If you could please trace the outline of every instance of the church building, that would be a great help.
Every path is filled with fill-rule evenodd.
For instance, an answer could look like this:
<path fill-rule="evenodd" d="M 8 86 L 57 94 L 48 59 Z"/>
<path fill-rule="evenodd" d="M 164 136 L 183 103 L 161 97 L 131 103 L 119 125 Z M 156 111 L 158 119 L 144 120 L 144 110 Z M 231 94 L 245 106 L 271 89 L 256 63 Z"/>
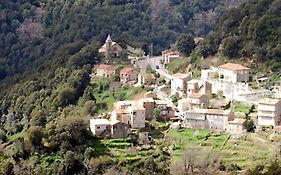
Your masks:
<path fill-rule="evenodd" d="M 103 54 L 106 58 L 114 57 L 118 57 L 122 56 L 123 52 L 124 54 L 124 49 L 117 43 L 112 41 L 111 37 L 110 36 L 109 34 L 104 45 L 99 49 L 99 53 Z"/>

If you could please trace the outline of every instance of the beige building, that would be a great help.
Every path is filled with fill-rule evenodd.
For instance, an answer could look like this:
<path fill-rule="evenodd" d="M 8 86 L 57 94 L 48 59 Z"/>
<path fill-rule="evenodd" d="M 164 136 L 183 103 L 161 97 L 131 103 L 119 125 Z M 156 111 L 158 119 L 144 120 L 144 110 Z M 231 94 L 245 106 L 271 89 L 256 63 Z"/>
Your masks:
<path fill-rule="evenodd" d="M 154 74 L 150 73 L 142 73 L 138 74 L 138 84 L 143 85 L 151 85 L 155 84 L 156 79 L 155 78 Z"/>
<path fill-rule="evenodd" d="M 208 129 L 220 131 L 226 131 L 228 126 L 228 122 L 233 120 L 234 118 L 234 113 L 228 110 L 208 109 L 194 109 L 196 110 L 187 111 L 184 116 L 184 120 L 191 125 L 192 128 L 197 129 Z"/>
<path fill-rule="evenodd" d="M 155 100 L 155 108 L 157 108 L 161 110 L 160 115 L 163 116 L 167 116 L 168 114 L 168 105 L 166 101 L 162 100 Z"/>
<path fill-rule="evenodd" d="M 153 98 L 145 98 L 141 99 L 138 101 L 139 105 L 143 106 L 145 109 L 145 119 L 148 120 L 154 119 L 153 118 L 153 111 L 155 107 L 155 102 Z"/>
<path fill-rule="evenodd" d="M 227 128 L 227 132 L 235 134 L 240 134 L 244 132 L 245 131 L 245 127 L 246 119 L 236 118 L 235 119 L 231 121 L 230 120 Z"/>
<path fill-rule="evenodd" d="M 145 108 L 141 106 L 130 106 L 126 109 L 115 109 L 111 114 L 111 120 L 115 121 L 116 120 L 120 121 L 123 123 L 127 124 L 132 128 L 136 129 L 137 128 L 144 128 L 145 126 Z"/>
<path fill-rule="evenodd" d="M 107 77 L 112 76 L 114 74 L 118 74 L 120 70 L 120 68 L 118 66 L 114 66 L 105 64 L 101 64 L 97 66 L 96 71 L 96 76 L 100 76 Z"/>
<path fill-rule="evenodd" d="M 209 104 L 209 100 L 207 96 L 206 95 L 202 95 L 198 93 L 194 93 L 192 94 L 188 97 L 191 110 L 192 109 L 204 109 L 208 108 Z"/>
<path fill-rule="evenodd" d="M 90 119 L 90 129 L 94 135 L 98 137 L 109 138 L 126 138 L 128 135 L 128 125 L 119 121 L 115 120 L 114 121 L 110 121 L 106 119 Z"/>
<path fill-rule="evenodd" d="M 265 126 L 272 126 L 279 125 L 281 120 L 280 121 L 281 113 L 281 101 L 277 99 L 271 99 L 267 98 L 259 101 L 258 108 L 258 125 Z"/>
<path fill-rule="evenodd" d="M 119 57 L 126 51 L 117 43 L 112 41 L 110 35 L 108 35 L 108 36 L 105 43 L 98 51 L 99 53 L 103 55 L 107 58 L 115 57 Z"/>
<path fill-rule="evenodd" d="M 181 58 L 181 54 L 177 51 L 171 50 L 166 50 L 162 52 L 162 57 L 164 64 L 167 64 L 174 60 Z"/>
<path fill-rule="evenodd" d="M 226 63 L 218 67 L 218 69 L 219 79 L 224 81 L 227 82 L 235 83 L 240 82 L 248 82 L 249 80 L 249 68 L 243 66 L 239 64 L 230 63 Z"/>
<path fill-rule="evenodd" d="M 178 101 L 178 110 L 181 111 L 185 111 L 190 109 L 190 105 L 189 100 L 188 98 L 183 98 L 179 100 Z"/>
<path fill-rule="evenodd" d="M 171 95 L 176 95 L 180 97 L 182 97 L 186 95 L 187 93 L 187 82 L 192 79 L 192 73 L 183 74 L 181 73 L 175 73 L 177 74 L 173 74 L 173 77 L 171 81 Z"/>
<path fill-rule="evenodd" d="M 192 79 L 193 80 L 188 81 L 187 84 L 187 94 L 189 95 L 195 93 L 197 93 L 202 95 L 206 95 L 208 98 L 212 98 L 212 84 L 206 81 L 204 81 Z"/>
<path fill-rule="evenodd" d="M 137 81 L 138 77 L 138 72 L 135 68 L 131 67 L 127 67 L 123 68 L 120 72 L 120 79 L 121 83 L 125 84 L 126 83 L 135 83 Z"/>

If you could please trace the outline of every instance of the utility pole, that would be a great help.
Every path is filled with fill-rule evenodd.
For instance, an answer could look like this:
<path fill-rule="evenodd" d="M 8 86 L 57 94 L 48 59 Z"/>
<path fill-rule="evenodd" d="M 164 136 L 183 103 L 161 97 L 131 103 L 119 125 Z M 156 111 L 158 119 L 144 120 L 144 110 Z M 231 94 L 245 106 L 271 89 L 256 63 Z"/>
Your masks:
<path fill-rule="evenodd" d="M 151 43 L 150 46 L 150 58 L 153 57 L 153 43 Z"/>

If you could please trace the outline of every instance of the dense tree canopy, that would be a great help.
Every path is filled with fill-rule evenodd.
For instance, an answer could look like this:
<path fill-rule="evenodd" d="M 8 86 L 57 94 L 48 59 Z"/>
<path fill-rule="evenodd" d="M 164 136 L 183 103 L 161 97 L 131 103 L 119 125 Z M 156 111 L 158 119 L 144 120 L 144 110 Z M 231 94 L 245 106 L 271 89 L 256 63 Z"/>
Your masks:
<path fill-rule="evenodd" d="M 217 53 L 218 49 L 221 48 L 222 53 L 230 58 L 249 57 L 259 59 L 256 61 L 270 61 L 270 65 L 274 71 L 279 69 L 281 65 L 280 59 L 281 37 L 281 18 L 280 14 L 281 0 L 251 0 L 240 7 L 232 9 L 221 18 L 215 31 L 207 37 L 200 47 L 201 53 L 204 57 Z M 216 36 L 215 40 L 219 40 L 214 42 L 214 35 Z"/>

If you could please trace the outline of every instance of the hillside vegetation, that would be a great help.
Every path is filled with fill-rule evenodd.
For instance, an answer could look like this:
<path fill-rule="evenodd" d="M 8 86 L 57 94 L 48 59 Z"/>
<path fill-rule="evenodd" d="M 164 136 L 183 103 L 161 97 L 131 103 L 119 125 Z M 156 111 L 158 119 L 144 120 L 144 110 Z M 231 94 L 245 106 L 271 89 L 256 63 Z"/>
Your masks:
<path fill-rule="evenodd" d="M 214 28 L 219 16 L 229 8 L 241 4 L 244 0 L 215 0 L 211 1 L 205 0 L 193 0 L 189 1 L 169 0 L 162 1 L 150 0 L 79 0 L 63 0 L 59 1 L 49 0 L 37 0 L 15 1 L 1 0 L 0 5 L 0 79 L 33 69 L 41 65 L 47 60 L 52 60 L 59 57 L 59 61 L 64 62 L 63 56 L 76 54 L 83 47 L 93 41 L 98 45 L 102 44 L 110 32 L 114 40 L 119 42 L 123 47 L 127 44 L 142 48 L 148 53 L 148 47 L 152 42 L 154 45 L 155 53 L 159 53 L 163 49 L 174 43 L 178 35 L 184 33 L 191 33 L 195 35 L 204 35 Z"/>
<path fill-rule="evenodd" d="M 272 70 L 277 71 L 281 66 L 281 0 L 250 0 L 250 1 L 237 8 L 232 9 L 221 18 L 218 25 L 213 33 L 210 33 L 205 41 L 197 48 L 201 54 L 205 57 L 216 54 L 219 50 L 223 55 L 233 59 L 236 58 L 254 58 L 256 63 L 262 62 L 266 62 L 268 67 L 272 68 Z"/>

